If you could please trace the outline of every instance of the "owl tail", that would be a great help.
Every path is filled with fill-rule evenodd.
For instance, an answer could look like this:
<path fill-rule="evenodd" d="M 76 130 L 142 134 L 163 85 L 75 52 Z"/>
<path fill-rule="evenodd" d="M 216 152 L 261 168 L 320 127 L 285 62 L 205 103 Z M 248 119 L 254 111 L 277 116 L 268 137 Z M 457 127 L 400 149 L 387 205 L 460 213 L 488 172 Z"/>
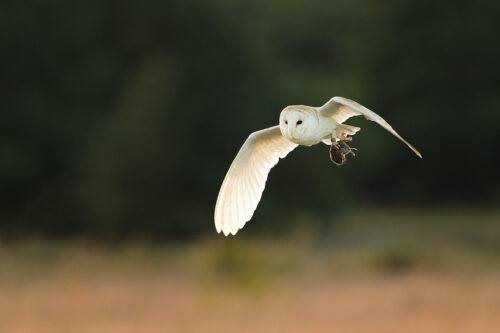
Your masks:
<path fill-rule="evenodd" d="M 361 128 L 349 125 L 343 124 L 339 124 L 341 125 L 338 125 L 336 130 L 338 134 L 343 133 L 347 135 L 353 135 L 357 133 L 360 129 Z"/>

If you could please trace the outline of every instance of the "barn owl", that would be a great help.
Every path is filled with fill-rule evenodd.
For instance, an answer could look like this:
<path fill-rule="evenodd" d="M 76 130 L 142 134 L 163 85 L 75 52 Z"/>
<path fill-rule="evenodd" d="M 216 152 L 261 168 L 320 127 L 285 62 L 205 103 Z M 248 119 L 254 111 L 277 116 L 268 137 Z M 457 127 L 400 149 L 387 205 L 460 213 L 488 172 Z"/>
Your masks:
<path fill-rule="evenodd" d="M 333 162 L 339 165 L 343 163 L 346 154 L 353 153 L 352 149 L 346 144 L 361 128 L 343 124 L 348 119 L 354 116 L 362 115 L 367 119 L 376 122 L 407 145 L 418 157 L 422 158 L 421 154 L 395 131 L 382 117 L 354 101 L 340 97 L 334 97 L 321 107 L 314 107 L 302 105 L 295 105 L 284 108 L 280 114 L 279 125 L 264 129 L 250 134 L 237 154 L 226 175 L 219 192 L 214 213 L 215 226 L 218 233 L 222 231 L 224 235 L 235 234 L 250 220 L 261 198 L 269 172 L 277 163 L 279 159 L 284 157 L 299 145 L 310 146 L 323 142 L 331 146 L 330 155 Z"/>

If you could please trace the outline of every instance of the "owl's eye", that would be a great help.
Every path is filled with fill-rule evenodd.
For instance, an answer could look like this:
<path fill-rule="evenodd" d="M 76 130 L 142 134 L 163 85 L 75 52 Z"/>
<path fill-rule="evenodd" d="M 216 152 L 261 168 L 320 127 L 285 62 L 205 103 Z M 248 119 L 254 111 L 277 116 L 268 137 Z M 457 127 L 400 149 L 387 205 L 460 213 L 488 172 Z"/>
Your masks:
<path fill-rule="evenodd" d="M 288 124 L 288 121 L 285 120 L 285 124 Z"/>
<path fill-rule="evenodd" d="M 304 121 L 300 120 L 298 122 L 297 120 L 297 125 L 303 124 L 301 123 Z"/>

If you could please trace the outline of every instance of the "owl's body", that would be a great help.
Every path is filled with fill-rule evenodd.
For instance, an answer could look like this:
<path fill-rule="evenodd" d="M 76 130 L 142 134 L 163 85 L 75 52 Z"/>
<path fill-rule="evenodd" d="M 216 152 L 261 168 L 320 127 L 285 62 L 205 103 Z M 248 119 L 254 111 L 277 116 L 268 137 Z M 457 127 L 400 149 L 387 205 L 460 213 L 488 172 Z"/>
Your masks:
<path fill-rule="evenodd" d="M 331 144 L 331 139 L 341 140 L 343 135 L 354 135 L 360 128 L 339 123 L 333 118 L 323 116 L 318 108 L 301 105 L 287 106 L 280 114 L 280 123 L 279 127 L 282 135 L 290 141 L 299 145 L 310 146 L 317 144 L 323 141 L 326 144 Z"/>
<path fill-rule="evenodd" d="M 375 113 L 355 102 L 341 97 L 334 97 L 321 107 L 313 107 L 302 105 L 287 106 L 280 114 L 279 125 L 252 133 L 244 143 L 230 167 L 219 192 L 214 215 L 216 229 L 226 235 L 230 233 L 234 235 L 246 222 L 250 220 L 263 192 L 269 171 L 278 162 L 279 158 L 283 158 L 298 145 L 310 146 L 323 142 L 327 145 L 339 140 L 346 140 L 348 135 L 355 135 L 361 128 L 344 124 L 344 121 L 353 116 L 363 115 L 367 119 L 376 122 L 402 141 L 420 157 L 420 153 L 406 141 L 383 119 Z"/>

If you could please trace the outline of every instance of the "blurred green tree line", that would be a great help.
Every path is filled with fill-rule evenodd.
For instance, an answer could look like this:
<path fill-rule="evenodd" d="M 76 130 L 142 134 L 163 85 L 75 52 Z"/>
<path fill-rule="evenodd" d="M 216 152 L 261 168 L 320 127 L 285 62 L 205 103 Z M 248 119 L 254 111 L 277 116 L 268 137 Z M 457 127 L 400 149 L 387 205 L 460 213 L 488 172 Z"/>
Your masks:
<path fill-rule="evenodd" d="M 422 151 L 424 159 L 419 161 L 408 149 L 382 129 L 359 118 L 348 122 L 363 127 L 352 143 L 360 152 L 342 168 L 335 168 L 328 159 L 328 147 L 321 144 L 310 149 L 298 149 L 272 171 L 256 218 L 259 231 L 290 221 L 298 211 L 331 214 L 346 207 L 368 204 L 438 207 L 445 205 L 495 205 L 499 202 L 498 155 L 500 112 L 499 78 L 500 70 L 498 35 L 500 28 L 498 1 L 331 1 L 261 0 L 95 1 L 4 1 L 0 6 L 0 33 L 2 66 L 0 160 L 0 218 L 3 235 L 45 234 L 70 235 L 187 237 L 213 229 L 212 212 L 221 182 L 238 149 L 250 132 L 277 124 L 280 109 L 291 104 L 320 105 L 336 95 L 352 98 L 382 115 L 404 137 Z"/>

